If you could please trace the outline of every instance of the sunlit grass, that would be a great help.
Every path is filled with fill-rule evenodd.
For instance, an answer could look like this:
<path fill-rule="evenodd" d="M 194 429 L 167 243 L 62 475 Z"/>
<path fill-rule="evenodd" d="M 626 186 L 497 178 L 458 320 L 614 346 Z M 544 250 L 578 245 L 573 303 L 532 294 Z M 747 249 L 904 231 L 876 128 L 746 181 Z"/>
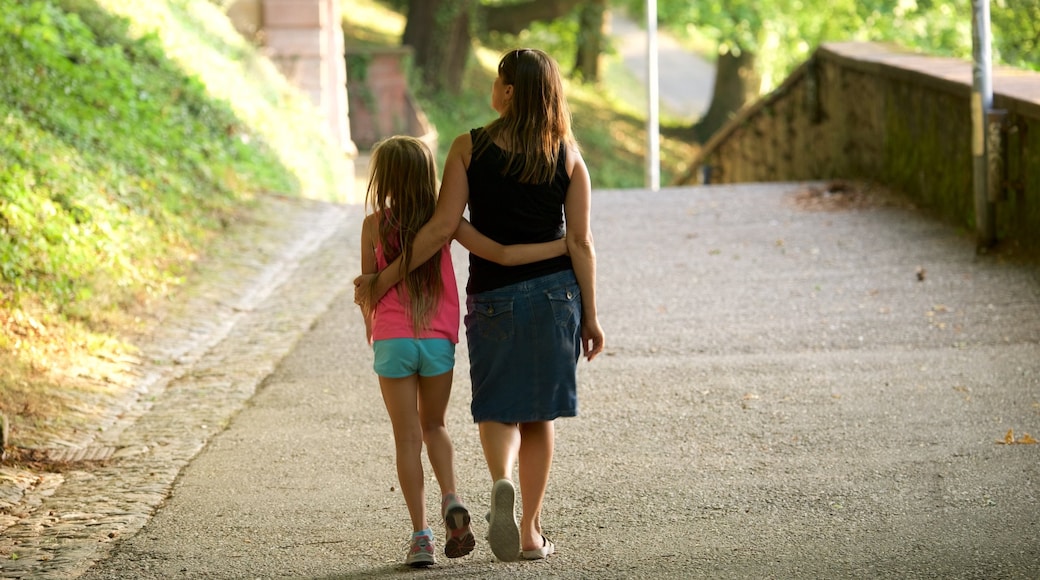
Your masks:
<path fill-rule="evenodd" d="M 299 131 L 300 124 L 283 122 L 287 117 L 318 127 L 323 121 L 320 111 L 313 107 L 304 95 L 294 88 L 269 60 L 260 56 L 252 45 L 235 31 L 218 6 L 208 2 L 194 2 L 183 5 L 151 0 L 97 0 L 109 11 L 133 20 L 138 35 L 156 34 L 163 43 L 167 57 L 175 61 L 190 75 L 199 78 L 212 98 L 227 103 L 244 125 L 230 130 L 239 130 L 241 140 L 261 139 L 272 148 L 283 166 L 289 169 L 298 184 L 286 184 L 286 191 L 320 199 L 340 199 L 341 192 L 338 186 L 346 176 L 345 161 L 329 158 L 335 148 L 326 135 L 315 131 Z M 273 106 L 278 108 L 278 115 L 272 115 Z"/>
<path fill-rule="evenodd" d="M 390 9 L 372 0 L 341 0 L 342 11 L 344 18 L 345 32 L 354 47 L 361 48 L 374 46 L 378 47 L 395 46 L 399 44 L 405 25 L 405 16 Z"/>
<path fill-rule="evenodd" d="M 11 436 L 18 446 L 84 441 L 118 402 L 133 394 L 136 340 L 156 327 L 156 312 L 191 277 L 195 262 L 218 243 L 231 225 L 248 218 L 257 195 L 264 192 L 329 199 L 338 199 L 347 167 L 342 151 L 324 133 L 319 112 L 237 33 L 210 0 L 39 0 L 5 7 L 0 55 L 7 79 L 0 87 L 0 411 L 11 420 Z"/>

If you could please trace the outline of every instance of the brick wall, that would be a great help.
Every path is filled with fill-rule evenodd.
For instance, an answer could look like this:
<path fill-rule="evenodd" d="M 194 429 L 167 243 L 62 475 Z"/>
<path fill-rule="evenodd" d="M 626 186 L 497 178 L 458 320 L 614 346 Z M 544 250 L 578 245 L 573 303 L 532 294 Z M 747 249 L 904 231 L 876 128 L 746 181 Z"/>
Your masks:
<path fill-rule="evenodd" d="M 350 119 L 351 133 L 355 142 L 360 149 L 367 150 L 380 140 L 395 134 L 404 134 L 419 137 L 435 152 L 437 151 L 437 133 L 414 100 L 408 87 L 406 75 L 406 62 L 410 57 L 412 48 L 408 47 L 350 50 L 347 54 L 348 90 L 351 114 Z"/>
<path fill-rule="evenodd" d="M 971 113 L 972 63 L 966 60 L 925 56 L 874 43 L 838 43 L 824 45 L 777 90 L 740 114 L 706 144 L 692 171 L 678 181 L 718 183 L 836 179 L 861 179 L 885 184 L 955 224 L 974 230 L 974 203 Z M 994 107 L 1006 110 L 1007 180 L 1004 199 L 996 207 L 998 236 L 1040 250 L 1040 74 L 1010 69 L 994 69 Z"/>

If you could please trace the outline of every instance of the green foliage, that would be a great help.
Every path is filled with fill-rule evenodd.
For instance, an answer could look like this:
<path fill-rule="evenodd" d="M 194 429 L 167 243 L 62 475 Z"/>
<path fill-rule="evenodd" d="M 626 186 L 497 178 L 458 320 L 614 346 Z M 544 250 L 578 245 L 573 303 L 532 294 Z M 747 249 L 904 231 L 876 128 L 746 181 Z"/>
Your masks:
<path fill-rule="evenodd" d="M 751 50 L 758 55 L 757 62 L 767 90 L 778 83 L 822 42 L 852 40 L 890 42 L 929 53 L 967 58 L 971 57 L 971 0 L 774 0 L 767 2 L 752 0 L 687 0 L 658 3 L 658 20 L 665 27 L 680 35 L 694 33 L 715 40 L 720 52 Z M 1040 0 L 996 0 L 991 4 L 995 62 L 1038 69 L 1036 44 L 1040 38 Z M 617 4 L 637 14 L 646 14 L 643 0 L 617 0 Z"/>
<path fill-rule="evenodd" d="M 564 17 L 547 22 L 534 22 L 526 29 L 517 35 L 494 32 L 487 33 L 486 37 L 482 39 L 485 45 L 501 52 L 518 47 L 532 47 L 541 49 L 556 57 L 562 70 L 569 71 L 574 65 L 573 61 L 577 52 L 577 42 L 580 26 L 578 18 L 578 13 L 575 11 Z"/>
<path fill-rule="evenodd" d="M 646 137 L 645 118 L 636 115 L 610 96 L 610 91 L 604 87 L 567 82 L 565 86 L 573 116 L 573 128 L 590 171 L 594 187 L 598 189 L 637 188 L 645 186 L 645 149 Z M 418 97 L 422 108 L 440 136 L 438 164 L 442 168 L 448 148 L 455 136 L 488 123 L 496 115 L 490 105 L 490 95 L 500 51 L 478 47 L 464 78 L 463 90 L 457 95 L 420 93 Z M 682 139 L 663 135 L 661 142 L 661 163 L 662 181 L 666 183 L 685 171 L 687 163 L 694 157 L 695 147 Z"/>
<path fill-rule="evenodd" d="M 226 29 L 212 29 L 224 16 L 207 0 L 0 0 L 0 144 L 0 301 L 4 309 L 17 307 L 28 298 L 48 311 L 88 321 L 95 311 L 124 307 L 131 301 L 164 294 L 186 271 L 203 242 L 231 221 L 259 190 L 298 193 L 305 189 L 330 189 L 338 176 L 329 166 L 334 154 L 325 140 L 309 135 L 289 141 L 290 147 L 307 140 L 321 144 L 288 152 L 275 127 L 307 119 L 301 99 L 278 85 L 265 89 L 244 80 L 243 71 L 231 70 L 229 63 L 261 68 L 251 48 Z M 212 82 L 216 75 L 255 92 L 221 95 Z M 191 65 L 170 56 L 179 52 L 190 55 Z M 182 36 L 171 46 L 172 36 L 191 30 L 194 36 Z M 275 77 L 258 69 L 259 81 Z"/>
<path fill-rule="evenodd" d="M 995 60 L 1013 66 L 1040 71 L 1040 0 L 994 0 L 991 4 L 991 21 L 994 33 Z"/>

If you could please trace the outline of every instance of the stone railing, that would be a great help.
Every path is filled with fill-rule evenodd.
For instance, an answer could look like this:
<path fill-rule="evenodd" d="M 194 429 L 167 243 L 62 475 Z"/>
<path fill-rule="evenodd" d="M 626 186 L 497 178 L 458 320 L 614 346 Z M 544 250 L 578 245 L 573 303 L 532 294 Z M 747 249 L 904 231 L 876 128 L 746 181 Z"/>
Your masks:
<path fill-rule="evenodd" d="M 964 60 L 926 56 L 875 43 L 837 43 L 822 45 L 779 89 L 743 111 L 706 144 L 690 172 L 678 181 L 683 184 L 844 179 L 866 180 L 888 186 L 950 222 L 971 229 L 975 222 L 971 118 L 972 63 Z M 997 237 L 1040 250 L 1040 74 L 997 67 L 993 73 L 994 108 L 1006 111 L 1003 123 L 1003 182 L 996 207 Z"/>

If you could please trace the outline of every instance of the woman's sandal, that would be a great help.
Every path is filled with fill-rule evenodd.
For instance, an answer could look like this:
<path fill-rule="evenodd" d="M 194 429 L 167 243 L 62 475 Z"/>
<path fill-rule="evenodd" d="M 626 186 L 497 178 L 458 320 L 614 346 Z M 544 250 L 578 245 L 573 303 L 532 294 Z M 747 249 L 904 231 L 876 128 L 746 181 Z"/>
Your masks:
<path fill-rule="evenodd" d="M 489 516 L 488 541 L 493 553 L 501 562 L 512 562 L 518 559 L 518 548 L 520 548 L 520 535 L 515 516 L 515 488 L 509 479 L 502 479 L 494 483 L 491 496 L 491 511 Z"/>
<path fill-rule="evenodd" d="M 543 545 L 542 547 L 530 550 L 522 550 L 522 558 L 526 560 L 534 560 L 543 559 L 554 553 L 555 549 L 554 543 L 543 535 L 542 534 Z"/>

